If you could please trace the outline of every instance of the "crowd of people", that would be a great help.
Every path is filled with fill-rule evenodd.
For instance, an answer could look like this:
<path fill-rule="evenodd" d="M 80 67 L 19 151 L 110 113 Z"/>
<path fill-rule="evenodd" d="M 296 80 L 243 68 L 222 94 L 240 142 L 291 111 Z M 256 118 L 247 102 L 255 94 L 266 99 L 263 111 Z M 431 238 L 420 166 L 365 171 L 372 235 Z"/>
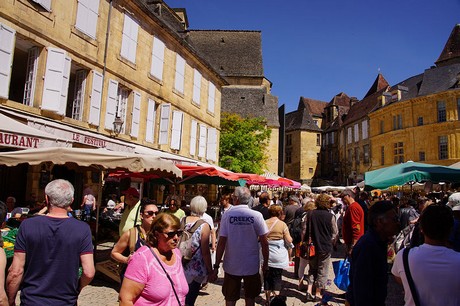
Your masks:
<path fill-rule="evenodd" d="M 174 197 L 167 198 L 165 210 L 148 200 L 143 199 L 136 188 L 131 187 L 123 191 L 123 206 L 119 227 L 119 238 L 111 252 L 112 258 L 120 264 L 119 305 L 199 305 L 199 292 L 207 283 L 217 281 L 220 269 L 224 271 L 222 293 L 227 305 L 235 305 L 240 298 L 240 291 L 243 283 L 245 305 L 255 305 L 255 299 L 263 292 L 266 305 L 283 304 L 283 271 L 292 265 L 298 278 L 298 289 L 305 294 L 305 301 L 326 305 L 331 276 L 332 254 L 339 244 L 344 243 L 343 257 L 350 261 L 349 286 L 342 296 L 348 305 L 385 305 L 389 273 L 402 285 L 405 293 L 405 305 L 460 305 L 460 298 L 455 293 L 460 284 L 457 271 L 460 266 L 460 193 L 432 194 L 392 194 L 388 192 L 367 193 L 358 188 L 335 192 L 309 193 L 293 192 L 280 194 L 263 191 L 255 193 L 244 187 L 237 187 L 219 198 L 220 208 L 217 221 L 207 213 L 208 203 L 203 196 L 194 196 L 189 204 Z M 74 187 L 66 180 L 54 180 L 45 187 L 46 214 L 22 221 L 16 238 L 13 261 L 5 279 L 5 254 L 0 252 L 0 304 L 14 305 L 19 289 L 21 305 L 49 304 L 54 305 L 74 305 L 82 288 L 90 283 L 95 274 L 92 235 L 88 224 L 70 217 L 69 210 L 74 198 Z M 389 247 L 400 232 L 406 228 L 410 230 L 410 238 L 407 244 L 390 259 Z M 84 195 L 81 206 L 89 216 L 94 209 L 98 201 L 91 192 Z M 11 204 L 9 199 L 7 204 L 0 202 L 0 217 L 4 220 Z M 119 207 L 115 197 L 110 197 L 105 211 Z"/>

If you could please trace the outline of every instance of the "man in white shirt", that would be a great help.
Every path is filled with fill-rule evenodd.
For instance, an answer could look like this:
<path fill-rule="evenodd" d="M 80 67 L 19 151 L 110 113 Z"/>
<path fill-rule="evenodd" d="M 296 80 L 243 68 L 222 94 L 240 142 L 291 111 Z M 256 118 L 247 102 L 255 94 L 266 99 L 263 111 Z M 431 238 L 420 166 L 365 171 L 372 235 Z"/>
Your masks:
<path fill-rule="evenodd" d="M 457 292 L 460 287 L 460 278 L 458 274 L 460 270 L 460 253 L 448 248 L 447 248 L 449 236 L 454 223 L 452 210 L 448 206 L 442 205 L 430 205 L 423 210 L 420 219 L 420 223 L 425 243 L 418 247 L 411 248 L 408 257 L 409 270 L 415 286 L 417 295 L 421 305 L 460 305 L 460 296 Z M 397 255 L 391 271 L 397 282 L 402 283 L 404 288 L 405 296 L 404 298 L 406 306 L 411 306 L 415 304 L 408 281 L 407 272 L 403 263 L 403 249 Z"/>
<path fill-rule="evenodd" d="M 224 281 L 222 288 L 222 292 L 225 298 L 227 306 L 235 305 L 240 296 L 241 282 L 241 278 L 244 281 L 245 305 L 254 305 L 256 297 L 260 295 L 261 285 L 261 280 L 259 272 L 260 263 L 259 250 L 259 240 L 262 250 L 262 254 L 264 261 L 262 269 L 265 272 L 268 268 L 268 244 L 267 237 L 268 229 L 261 213 L 250 209 L 247 205 L 251 197 L 249 189 L 245 187 L 236 187 L 233 196 L 233 208 L 225 213 L 222 218 L 220 225 L 220 232 L 216 255 L 216 262 L 209 277 L 209 281 L 214 282 L 217 278 L 217 274 L 220 262 L 225 251 L 223 268 L 225 272 Z"/>

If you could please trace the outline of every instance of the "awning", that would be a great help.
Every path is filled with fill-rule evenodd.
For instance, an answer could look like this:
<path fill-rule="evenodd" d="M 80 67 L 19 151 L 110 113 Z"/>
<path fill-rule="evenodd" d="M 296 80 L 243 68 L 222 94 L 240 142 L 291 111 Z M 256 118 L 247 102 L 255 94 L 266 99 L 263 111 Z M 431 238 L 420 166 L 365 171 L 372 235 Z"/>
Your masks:
<path fill-rule="evenodd" d="M 72 141 L 64 139 L 52 134 L 38 130 L 0 113 L 0 146 L 25 149 L 51 147 L 72 147 Z"/>

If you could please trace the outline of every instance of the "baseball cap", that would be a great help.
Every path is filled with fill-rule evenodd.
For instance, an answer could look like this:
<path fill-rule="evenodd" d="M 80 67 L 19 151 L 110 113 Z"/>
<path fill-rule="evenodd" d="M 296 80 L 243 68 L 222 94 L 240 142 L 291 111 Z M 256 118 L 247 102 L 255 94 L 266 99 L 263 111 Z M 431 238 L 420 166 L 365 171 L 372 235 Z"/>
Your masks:
<path fill-rule="evenodd" d="M 121 193 L 125 195 L 130 195 L 135 197 L 138 198 L 140 197 L 140 195 L 137 189 L 133 187 L 131 187 Z"/>
<path fill-rule="evenodd" d="M 448 206 L 454 211 L 460 211 L 460 192 L 456 192 L 449 196 L 448 201 Z"/>

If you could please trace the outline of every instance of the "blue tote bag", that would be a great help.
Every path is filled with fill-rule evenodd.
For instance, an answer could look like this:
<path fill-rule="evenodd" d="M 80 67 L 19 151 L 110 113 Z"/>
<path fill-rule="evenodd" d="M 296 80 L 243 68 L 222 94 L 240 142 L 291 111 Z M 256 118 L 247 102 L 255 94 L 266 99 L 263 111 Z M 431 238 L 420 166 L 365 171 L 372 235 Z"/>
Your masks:
<path fill-rule="evenodd" d="M 346 258 L 341 260 L 333 262 L 333 267 L 335 275 L 334 282 L 336 286 L 340 289 L 346 292 L 349 285 L 349 277 L 350 263 L 348 259 L 349 258 Z"/>

